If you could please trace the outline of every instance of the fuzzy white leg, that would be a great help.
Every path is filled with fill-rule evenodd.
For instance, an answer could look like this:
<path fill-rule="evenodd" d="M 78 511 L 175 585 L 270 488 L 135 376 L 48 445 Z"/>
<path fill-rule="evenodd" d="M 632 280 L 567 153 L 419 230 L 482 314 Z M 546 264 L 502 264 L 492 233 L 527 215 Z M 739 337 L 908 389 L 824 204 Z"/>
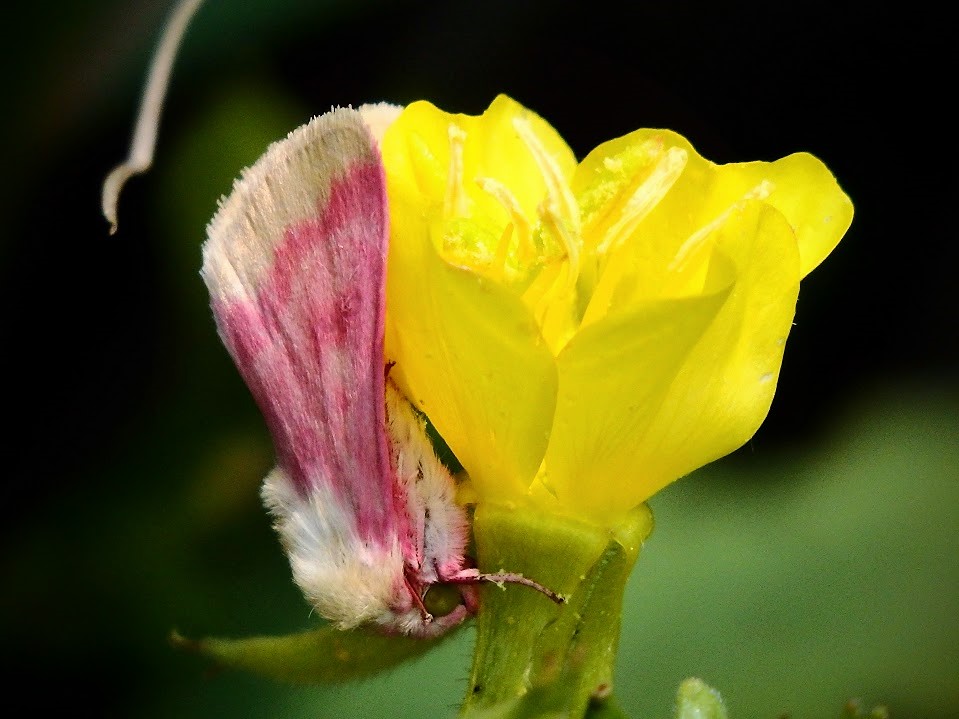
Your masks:
<path fill-rule="evenodd" d="M 424 420 L 417 415 L 410 404 L 392 382 L 388 381 L 386 389 L 387 421 L 397 479 L 406 491 L 408 513 L 418 554 L 420 579 L 426 584 L 441 582 L 447 574 L 453 574 L 465 566 L 464 554 L 468 535 L 468 526 L 465 510 L 455 502 L 455 484 L 447 469 L 439 460 L 426 433 Z"/>

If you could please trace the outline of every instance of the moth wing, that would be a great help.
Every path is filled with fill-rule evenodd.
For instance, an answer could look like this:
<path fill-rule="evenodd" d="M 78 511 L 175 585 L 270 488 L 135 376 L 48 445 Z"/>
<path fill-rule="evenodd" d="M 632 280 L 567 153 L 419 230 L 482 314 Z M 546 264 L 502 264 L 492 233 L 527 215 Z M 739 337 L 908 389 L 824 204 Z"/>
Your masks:
<path fill-rule="evenodd" d="M 377 145 L 360 113 L 349 109 L 338 109 L 314 119 L 274 145 L 242 175 L 209 224 L 201 274 L 208 287 L 218 331 L 264 415 L 273 438 L 279 466 L 302 497 L 330 497 L 365 542 L 389 542 L 398 535 L 398 517 L 385 430 L 383 341 L 385 302 L 385 266 L 388 238 L 388 209 L 383 168 Z"/>

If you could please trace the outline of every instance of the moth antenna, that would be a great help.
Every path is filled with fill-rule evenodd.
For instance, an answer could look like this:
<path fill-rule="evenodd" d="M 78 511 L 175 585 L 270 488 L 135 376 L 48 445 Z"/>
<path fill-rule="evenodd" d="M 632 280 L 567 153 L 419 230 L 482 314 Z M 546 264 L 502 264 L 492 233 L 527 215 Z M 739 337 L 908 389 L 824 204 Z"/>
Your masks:
<path fill-rule="evenodd" d="M 203 0 L 179 0 L 168 20 L 151 63 L 139 109 L 127 159 L 112 170 L 104 180 L 101 201 L 102 213 L 110 224 L 110 235 L 117 231 L 117 207 L 120 193 L 129 177 L 145 172 L 152 164 L 163 103 L 168 89 L 173 64 L 181 42 L 192 18 Z"/>
<path fill-rule="evenodd" d="M 443 578 L 443 582 L 455 584 L 467 584 L 490 583 L 500 584 L 504 583 L 517 584 L 529 587 L 543 594 L 557 604 L 566 604 L 566 598 L 543 585 L 518 573 L 503 572 L 495 573 L 481 573 L 474 569 L 465 569 L 448 578 Z"/>
<path fill-rule="evenodd" d="M 486 574 L 480 573 L 476 581 L 494 583 L 508 583 L 517 584 L 529 587 L 543 594 L 557 604 L 564 604 L 567 600 L 562 596 L 545 586 L 531 579 L 525 577 L 520 573 L 496 573 Z"/>

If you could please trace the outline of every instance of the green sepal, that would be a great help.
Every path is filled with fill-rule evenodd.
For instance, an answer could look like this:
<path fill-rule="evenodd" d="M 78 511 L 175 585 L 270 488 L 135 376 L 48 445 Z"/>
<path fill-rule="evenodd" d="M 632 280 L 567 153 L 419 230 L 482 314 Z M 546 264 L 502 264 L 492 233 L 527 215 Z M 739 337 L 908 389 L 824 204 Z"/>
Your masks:
<path fill-rule="evenodd" d="M 494 505 L 479 505 L 473 521 L 480 570 L 488 573 L 517 572 L 566 598 L 561 606 L 529 588 L 516 585 L 482 586 L 473 667 L 462 714 L 470 719 L 521 719 L 562 717 L 580 719 L 589 715 L 615 717 L 615 704 L 609 699 L 619 634 L 623 590 L 643 542 L 652 528 L 652 517 L 645 504 L 633 511 L 621 525 L 609 529 L 570 518 Z"/>
<path fill-rule="evenodd" d="M 258 636 L 238 639 L 209 637 L 200 639 L 188 639 L 174 631 L 169 639 L 174 647 L 198 654 L 212 661 L 216 668 L 241 670 L 282 682 L 297 684 L 327 684 L 348 682 L 368 678 L 425 654 L 458 630 L 450 630 L 439 638 L 424 639 L 384 634 L 365 629 L 343 631 L 328 625 L 317 629 L 281 636 Z"/>

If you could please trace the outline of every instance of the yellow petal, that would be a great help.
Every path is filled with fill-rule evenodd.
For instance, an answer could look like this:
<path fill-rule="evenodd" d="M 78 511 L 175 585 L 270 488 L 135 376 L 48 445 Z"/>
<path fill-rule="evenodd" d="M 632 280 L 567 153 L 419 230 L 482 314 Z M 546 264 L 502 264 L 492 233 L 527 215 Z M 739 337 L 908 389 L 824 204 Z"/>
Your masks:
<path fill-rule="evenodd" d="M 596 187 L 605 188 L 613 208 L 620 206 L 631 187 L 632 172 L 642 179 L 659 155 L 678 150 L 686 153 L 686 165 L 653 209 L 649 210 L 630 238 L 611 252 L 597 281 L 582 323 L 588 324 L 601 318 L 610 308 L 636 301 L 691 295 L 698 291 L 697 281 L 702 279 L 702 265 L 686 267 L 686 275 L 682 279 L 673 272 L 676 255 L 691 236 L 720 219 L 736 203 L 750 197 L 762 199 L 780 211 L 795 231 L 801 259 L 801 277 L 813 269 L 835 247 L 852 221 L 852 205 L 824 164 L 810 154 L 798 153 L 777 161 L 717 165 L 704 159 L 685 138 L 671 131 L 643 129 L 600 145 L 581 163 L 572 186 L 584 202 L 596 192 Z M 598 232 L 616 219 L 607 217 L 603 222 L 590 224 Z M 602 240 L 592 236 L 592 244 Z"/>
<path fill-rule="evenodd" d="M 469 474 L 481 497 L 507 501 L 524 495 L 545 451 L 555 400 L 556 375 L 555 362 L 523 301 L 499 284 L 445 262 L 434 249 L 431 232 L 418 207 L 390 191 L 392 232 L 388 263 L 387 306 L 387 358 L 396 362 L 391 372 L 414 404 L 424 411 Z"/>
<path fill-rule="evenodd" d="M 773 187 L 766 201 L 778 209 L 786 218 L 795 231 L 799 245 L 801 277 L 805 276 L 819 265 L 837 245 L 852 222 L 853 206 L 849 198 L 839 187 L 833 175 L 819 159 L 807 153 L 796 153 L 771 163 L 753 162 L 726 165 L 722 167 L 724 183 L 735 177 L 742 188 L 752 187 L 765 180 L 771 182 Z"/>
<path fill-rule="evenodd" d="M 537 218 L 537 207 L 546 194 L 546 186 L 537 162 L 513 125 L 515 118 L 524 119 L 565 176 L 571 178 L 576 167 L 576 160 L 571 150 L 553 128 L 540 117 L 504 95 L 499 95 L 481 117 L 446 113 L 424 100 L 408 105 L 387 131 L 383 145 L 384 160 L 392 182 L 402 191 L 419 193 L 426 207 L 439 206 L 447 192 L 450 163 L 450 125 L 463 132 L 462 187 L 468 196 L 471 215 L 488 215 L 498 218 L 503 227 L 510 219 L 502 204 L 477 184 L 477 180 L 491 178 L 511 191 L 527 218 L 533 221 Z"/>
<path fill-rule="evenodd" d="M 542 118 L 505 95 L 498 95 L 481 117 L 468 118 L 471 122 L 465 153 L 465 172 L 469 182 L 476 176 L 493 177 L 512 191 L 531 220 L 537 218 L 537 207 L 546 195 L 547 186 L 539 165 L 527 145 L 518 134 L 513 121 L 519 119 L 525 122 L 567 181 L 573 177 L 577 164 L 574 154 L 559 134 Z"/>
<path fill-rule="evenodd" d="M 501 239 L 525 219 L 536 222 L 538 205 L 548 192 L 539 163 L 517 131 L 515 121 L 519 119 L 564 178 L 571 177 L 577 163 L 564 141 L 545 121 L 505 96 L 498 96 L 482 116 L 451 115 L 423 101 L 408 106 L 386 132 L 382 145 L 391 209 L 392 234 L 388 270 L 387 356 L 398 363 L 393 371 L 411 399 L 426 413 L 470 475 L 478 493 L 487 499 L 524 496 L 546 449 L 555 400 L 556 364 L 529 309 L 502 273 Z M 532 251 L 520 243 L 513 246 L 518 256 Z"/>
<path fill-rule="evenodd" d="M 540 479 L 569 513 L 606 520 L 608 515 L 628 510 L 642 500 L 623 503 L 624 495 L 644 493 L 640 487 L 651 479 L 645 474 L 645 458 L 635 455 L 646 433 L 682 365 L 728 296 L 729 288 L 706 296 L 649 303 L 590 326 L 578 332 L 558 357 L 559 385 L 555 421 Z"/>
<path fill-rule="evenodd" d="M 605 521 L 645 500 L 669 482 L 737 448 L 750 438 L 767 414 L 775 388 L 785 343 L 794 313 L 799 279 L 799 256 L 794 233 L 782 214 L 759 200 L 738 203 L 708 237 L 710 275 L 727 275 L 734 279 L 726 291 L 641 305 L 627 313 L 613 314 L 580 331 L 559 357 L 560 381 L 556 417 L 545 463 L 545 480 L 564 511 Z M 724 284 L 713 277 L 706 280 L 706 287 Z"/>

